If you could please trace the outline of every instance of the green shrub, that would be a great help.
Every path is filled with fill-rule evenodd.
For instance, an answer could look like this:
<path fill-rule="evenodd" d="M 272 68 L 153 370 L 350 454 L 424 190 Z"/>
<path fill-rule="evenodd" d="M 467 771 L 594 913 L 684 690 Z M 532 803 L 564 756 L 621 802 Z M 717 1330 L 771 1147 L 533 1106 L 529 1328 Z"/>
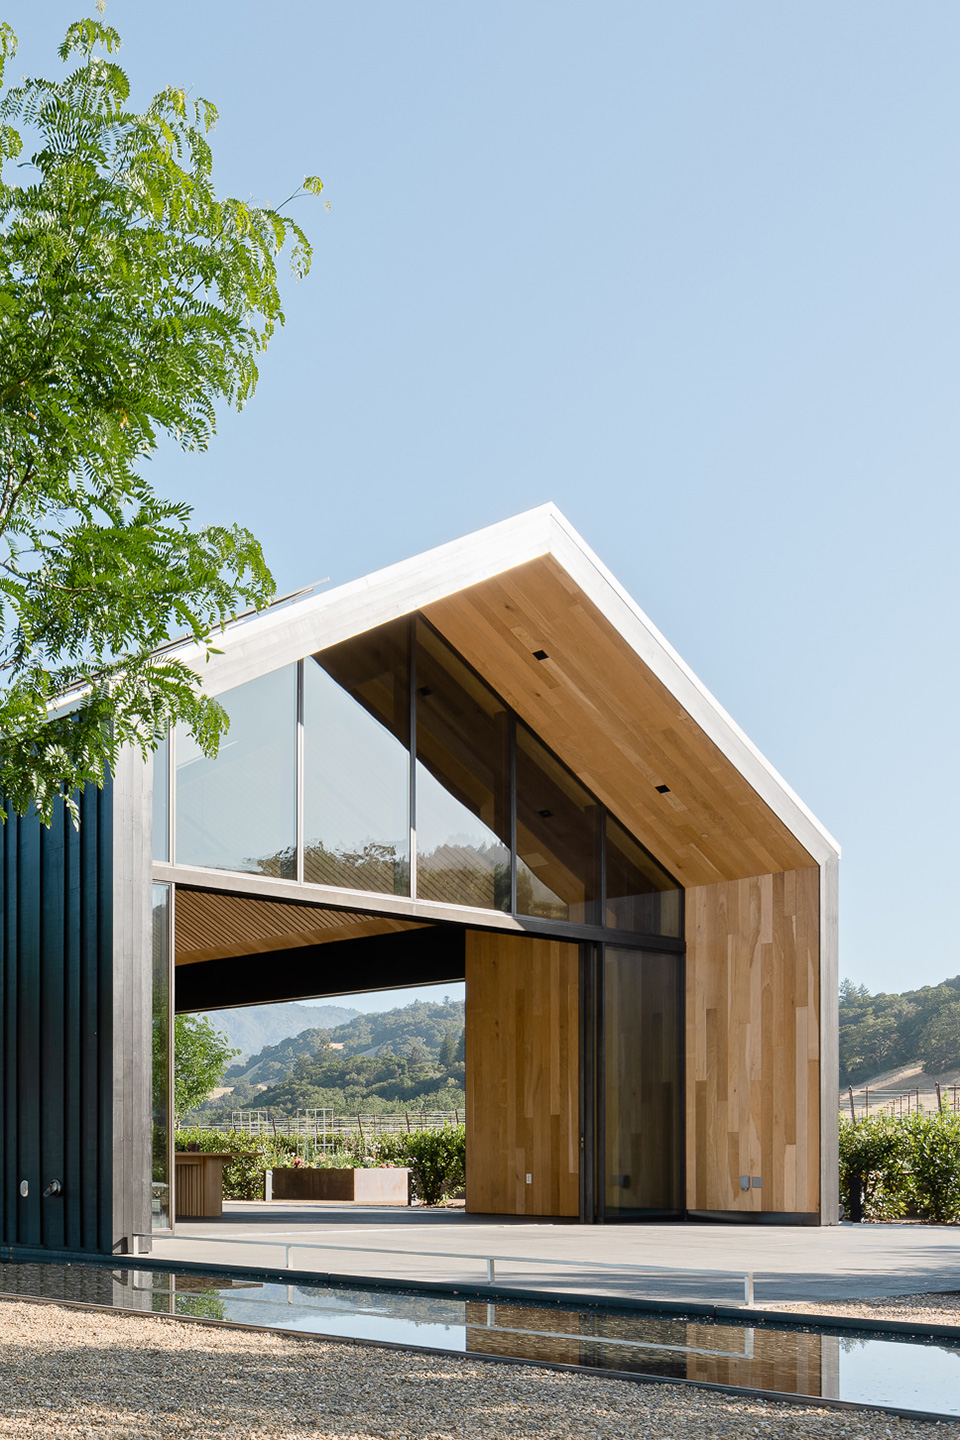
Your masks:
<path fill-rule="evenodd" d="M 376 1137 L 370 1148 L 376 1163 L 390 1163 L 411 1168 L 411 1195 L 425 1205 L 438 1205 L 453 1195 L 465 1185 L 465 1126 L 446 1125 L 438 1129 L 422 1130 Z"/>
<path fill-rule="evenodd" d="M 919 1217 L 940 1223 L 960 1221 L 960 1114 L 953 1112 L 935 1114 L 914 1113 L 902 1118 L 901 1122 L 908 1148 L 909 1184 L 908 1191 L 910 1200 Z"/>
<path fill-rule="evenodd" d="M 177 1131 L 175 1139 L 177 1147 L 183 1149 L 190 1143 L 197 1144 L 201 1152 L 231 1152 L 236 1158 L 225 1164 L 223 1171 L 223 1195 L 226 1200 L 256 1200 L 264 1198 L 264 1175 L 268 1168 L 292 1164 L 296 1151 L 296 1143 L 292 1138 L 282 1135 L 253 1137 L 241 1131 L 218 1131 L 198 1128 Z"/>
<path fill-rule="evenodd" d="M 854 1122 L 840 1116 L 840 1195 L 848 1216 L 851 1212 L 851 1188 L 858 1176 L 863 1183 L 863 1210 L 865 1218 L 876 1220 L 897 1218 L 905 1213 L 909 1196 L 909 1178 L 907 1174 L 907 1137 L 899 1120 L 893 1116 L 875 1115 Z"/>
<path fill-rule="evenodd" d="M 862 1177 L 865 1218 L 875 1220 L 899 1218 L 910 1208 L 919 1218 L 941 1223 L 960 1223 L 960 1113 L 945 1112 L 929 1114 L 913 1113 L 903 1116 L 873 1115 L 854 1123 L 840 1116 L 840 1195 L 849 1215 L 851 1207 L 851 1187 L 855 1177 Z"/>
<path fill-rule="evenodd" d="M 305 1163 L 314 1168 L 373 1168 L 383 1165 L 409 1167 L 411 1171 L 411 1195 L 426 1205 L 437 1205 L 457 1192 L 465 1184 L 465 1130 L 462 1125 L 395 1134 L 338 1136 L 330 1152 L 308 1146 Z M 178 1149 L 195 1142 L 202 1152 L 231 1152 L 236 1158 L 223 1165 L 223 1199 L 242 1200 L 263 1199 L 265 1170 L 292 1166 L 304 1147 L 295 1137 L 281 1134 L 255 1137 L 240 1131 L 217 1131 L 198 1127 L 177 1131 L 176 1142 Z"/>

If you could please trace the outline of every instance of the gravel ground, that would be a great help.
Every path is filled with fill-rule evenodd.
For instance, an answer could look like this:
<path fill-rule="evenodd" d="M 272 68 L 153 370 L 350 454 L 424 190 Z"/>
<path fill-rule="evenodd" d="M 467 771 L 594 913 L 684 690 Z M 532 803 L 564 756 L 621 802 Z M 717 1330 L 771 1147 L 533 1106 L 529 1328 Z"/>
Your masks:
<path fill-rule="evenodd" d="M 854 1302 L 832 1302 L 818 1301 L 779 1303 L 775 1302 L 764 1306 L 764 1310 L 822 1315 L 847 1316 L 866 1320 L 879 1319 L 960 1326 L 960 1291 L 940 1293 L 926 1293 L 862 1300 Z"/>
<path fill-rule="evenodd" d="M 526 1440 L 530 1437 L 574 1437 L 578 1440 L 624 1440 L 647 1436 L 660 1440 L 702 1440 L 706 1437 L 790 1437 L 794 1440 L 914 1440 L 960 1440 L 960 1423 L 913 1422 L 882 1414 L 780 1405 L 669 1385 L 634 1384 L 522 1367 L 397 1352 L 120 1314 L 82 1312 L 55 1305 L 0 1302 L 0 1437 L 101 1437 L 105 1440 L 179 1436 L 337 1440 Z"/>

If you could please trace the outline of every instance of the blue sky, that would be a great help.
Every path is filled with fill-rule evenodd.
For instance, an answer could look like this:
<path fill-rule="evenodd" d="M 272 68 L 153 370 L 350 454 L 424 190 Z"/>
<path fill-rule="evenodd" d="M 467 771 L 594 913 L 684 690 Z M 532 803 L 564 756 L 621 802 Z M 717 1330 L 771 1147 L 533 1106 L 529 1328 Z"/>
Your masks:
<path fill-rule="evenodd" d="M 201 0 L 157 6 L 110 0 L 106 18 L 120 30 L 136 99 L 174 82 L 218 104 L 217 179 L 222 190 L 273 204 L 310 172 L 322 175 L 331 207 L 301 199 L 296 212 L 316 243 L 314 273 L 286 290 L 288 323 L 263 361 L 260 390 L 241 416 L 226 415 L 209 453 L 186 458 L 167 447 L 152 464 L 157 488 L 192 501 L 201 520 L 238 519 L 259 533 L 282 590 L 328 576 L 335 584 L 549 499 L 555 501 L 739 723 L 841 842 L 841 972 L 876 989 L 908 989 L 960 971 L 953 906 L 958 866 L 957 493 L 960 251 L 957 148 L 960 11 L 954 4 L 827 3 L 563 3 L 314 3 Z M 81 4 L 16 0 L 1 9 L 22 38 L 14 74 L 56 71 L 55 46 Z"/>

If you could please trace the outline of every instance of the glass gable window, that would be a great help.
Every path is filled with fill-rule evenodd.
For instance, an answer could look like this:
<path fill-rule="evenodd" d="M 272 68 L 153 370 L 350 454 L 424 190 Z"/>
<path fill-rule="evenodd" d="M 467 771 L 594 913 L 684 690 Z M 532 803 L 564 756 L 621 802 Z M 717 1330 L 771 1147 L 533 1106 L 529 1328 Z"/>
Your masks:
<path fill-rule="evenodd" d="M 570 925 L 600 926 L 628 934 L 682 938 L 682 888 L 423 617 L 402 617 L 230 690 L 219 698 L 232 720 L 216 760 L 208 760 L 181 726 L 154 758 L 154 855 L 169 861 L 172 838 L 175 864 L 254 873 L 325 887 L 505 912 Z M 166 804 L 171 760 L 175 770 L 172 817 Z"/>
<path fill-rule="evenodd" d="M 183 727 L 178 727 L 176 741 L 177 809 L 176 824 L 176 863 L 281 877 L 296 878 L 296 665 L 291 665 L 232 689 L 218 698 L 231 720 L 216 759 L 208 759 Z"/>
<path fill-rule="evenodd" d="M 335 646 L 304 662 L 304 880 L 310 883 L 391 894 L 409 894 L 409 622 L 404 620 Z"/>
<path fill-rule="evenodd" d="M 672 878 L 629 834 L 613 817 L 607 814 L 605 818 L 606 862 L 606 923 L 609 927 L 629 931 L 679 937 L 681 933 L 680 889 Z"/>
<path fill-rule="evenodd" d="M 600 880 L 601 808 L 593 796 L 564 768 L 524 724 L 518 722 L 516 740 L 517 844 L 517 913 L 547 918 L 593 924 L 600 923 Z"/>
<path fill-rule="evenodd" d="M 418 621 L 416 660 L 416 791 L 417 895 L 428 900 L 509 911 L 511 904 L 510 795 L 510 711 L 428 626 Z"/>

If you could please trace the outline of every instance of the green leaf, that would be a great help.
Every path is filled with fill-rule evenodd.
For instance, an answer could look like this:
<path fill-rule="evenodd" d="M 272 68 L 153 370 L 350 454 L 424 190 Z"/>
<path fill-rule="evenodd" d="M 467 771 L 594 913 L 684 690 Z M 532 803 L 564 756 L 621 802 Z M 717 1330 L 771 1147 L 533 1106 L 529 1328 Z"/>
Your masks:
<path fill-rule="evenodd" d="M 26 79 L 0 97 L 0 161 L 21 155 L 24 127 L 36 148 L 12 184 L 0 183 L 0 795 L 19 814 L 33 806 L 47 823 L 60 801 L 76 814 L 75 792 L 102 781 L 125 743 L 149 752 L 172 723 L 184 722 L 207 753 L 214 753 L 227 721 L 220 707 L 200 694 L 198 677 L 157 648 L 184 631 L 212 654 L 218 630 L 236 613 L 267 604 L 275 590 L 259 544 L 248 531 L 226 524 L 196 529 L 189 506 L 159 499 L 145 477 L 145 465 L 166 435 L 186 450 L 203 450 L 212 440 L 221 406 L 241 408 L 257 386 L 259 356 L 283 318 L 277 264 L 285 252 L 295 277 L 308 272 L 313 252 L 300 226 L 278 211 L 215 194 L 209 134 L 217 119 L 214 105 L 168 86 L 141 111 L 129 107 L 131 83 L 112 57 L 122 44 L 116 31 L 89 16 L 70 25 L 59 53 L 63 62 L 78 62 L 60 80 Z M 0 23 L 0 65 L 16 53 L 16 35 Z M 67 690 L 75 699 L 68 713 L 50 713 L 55 697 Z M 320 181 L 310 176 L 303 190 L 319 195 Z"/>

